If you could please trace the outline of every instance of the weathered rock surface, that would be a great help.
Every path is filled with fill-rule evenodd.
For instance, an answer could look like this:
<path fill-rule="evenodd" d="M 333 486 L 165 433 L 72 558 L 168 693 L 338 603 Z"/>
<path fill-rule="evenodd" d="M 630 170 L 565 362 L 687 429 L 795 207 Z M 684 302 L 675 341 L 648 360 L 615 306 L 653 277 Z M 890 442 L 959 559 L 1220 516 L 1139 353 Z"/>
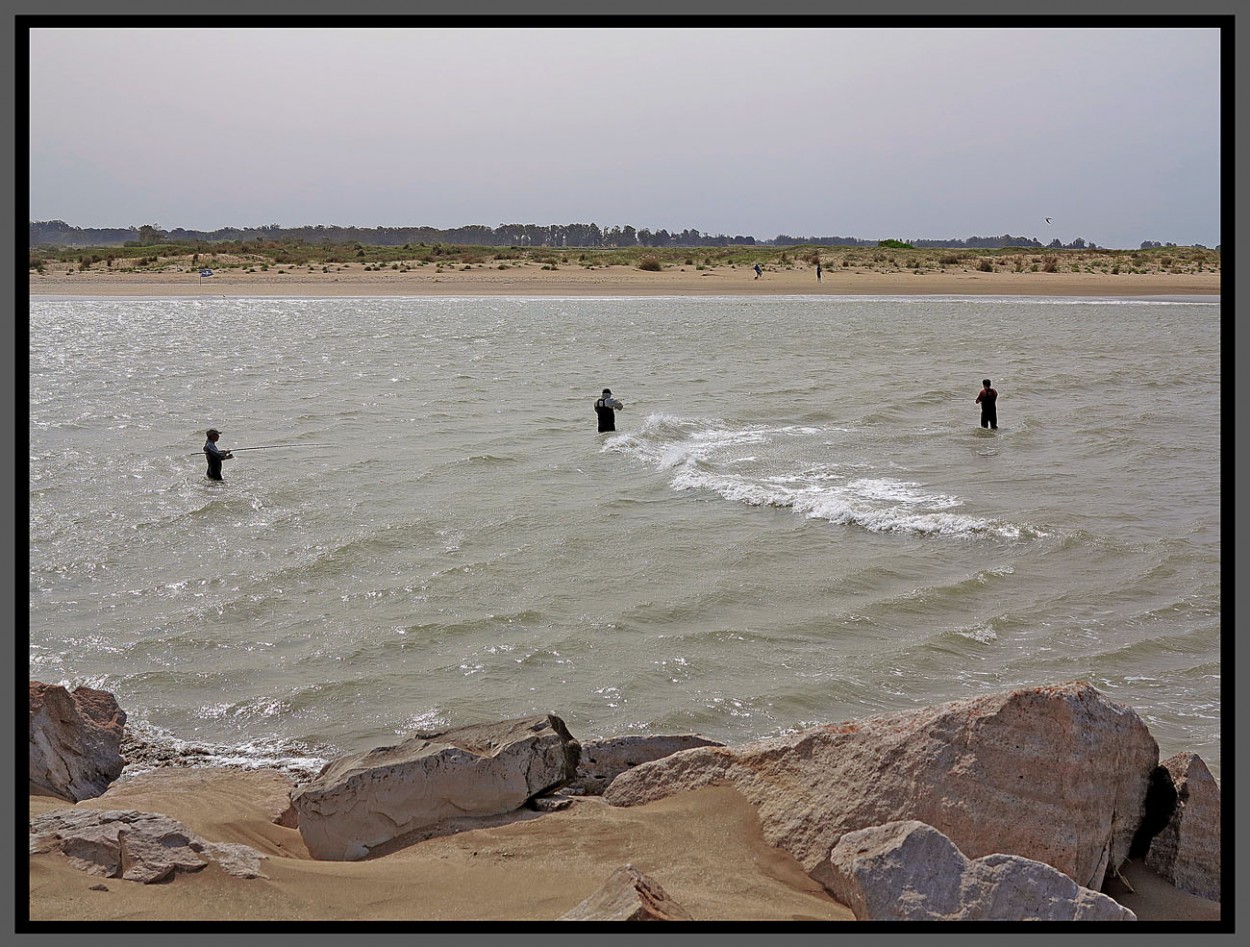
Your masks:
<path fill-rule="evenodd" d="M 32 788 L 74 802 L 101 795 L 121 773 L 125 764 L 120 747 L 126 717 L 111 693 L 86 687 L 78 687 L 71 693 L 61 686 L 29 681 L 29 777 Z"/>
<path fill-rule="evenodd" d="M 636 805 L 726 780 L 756 805 L 766 841 L 792 854 L 815 879 L 827 884 L 830 852 L 845 833 L 898 820 L 917 820 L 939 829 L 970 858 L 1002 852 L 1050 864 L 1084 887 L 1099 890 L 1107 870 L 1122 865 L 1142 816 L 1148 779 L 1158 760 L 1158 746 L 1139 716 L 1081 681 L 1052 686 L 1025 688 L 921 709 L 812 728 L 797 734 L 730 747 L 693 748 L 628 770 L 613 781 L 603 797 L 611 805 Z"/>
<path fill-rule="evenodd" d="M 178 873 L 197 872 L 213 861 L 231 875 L 245 878 L 267 877 L 260 872 L 260 862 L 265 856 L 248 846 L 235 843 L 211 843 L 194 834 L 183 824 L 165 816 L 149 813 L 119 810 L 63 809 L 45 813 L 30 819 L 29 853 L 63 852 L 75 867 L 93 874 L 150 884 L 169 880 Z"/>
<path fill-rule="evenodd" d="M 312 857 L 330 860 L 353 860 L 365 857 L 373 847 L 446 820 L 495 815 L 519 809 L 531 798 L 552 791 L 575 777 L 580 748 L 561 719 L 551 714 L 415 735 L 399 744 L 341 758 L 330 763 L 315 780 L 293 793 L 292 802 L 298 816 L 298 828 Z"/>
<path fill-rule="evenodd" d="M 1145 864 L 1180 890 L 1211 900 L 1221 901 L 1221 806 L 1220 787 L 1201 758 L 1188 751 L 1166 759 L 1161 765 L 1168 771 L 1177 792 L 1177 805 L 1170 821 L 1152 841 L 1145 857 Z"/>
<path fill-rule="evenodd" d="M 599 740 L 581 741 L 581 753 L 576 777 L 563 790 L 568 794 L 601 795 L 616 776 L 637 765 L 665 757 L 677 752 L 699 746 L 724 746 L 723 743 L 692 734 L 677 735 L 627 735 Z"/>
<path fill-rule="evenodd" d="M 832 895 L 852 910 L 858 920 L 1027 921 L 1070 921 L 1136 920 L 1135 914 L 1106 895 L 1078 886 L 1069 876 L 1048 865 L 1014 855 L 994 854 L 971 860 L 965 857 L 948 837 L 924 823 L 912 819 L 845 833 L 831 853 L 828 887 Z"/>
<path fill-rule="evenodd" d="M 670 921 L 693 920 L 689 913 L 668 895 L 654 879 L 638 870 L 630 863 L 612 872 L 602 888 L 557 920 L 610 921 Z"/>

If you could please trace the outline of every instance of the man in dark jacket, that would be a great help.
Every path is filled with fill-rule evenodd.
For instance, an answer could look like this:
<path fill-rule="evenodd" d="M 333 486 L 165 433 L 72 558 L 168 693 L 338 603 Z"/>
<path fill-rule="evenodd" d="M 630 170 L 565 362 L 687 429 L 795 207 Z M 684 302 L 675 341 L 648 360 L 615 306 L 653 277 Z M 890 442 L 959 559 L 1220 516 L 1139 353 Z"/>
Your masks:
<path fill-rule="evenodd" d="M 613 397 L 610 389 L 604 388 L 600 399 L 595 400 L 594 407 L 598 420 L 598 433 L 615 431 L 614 412 L 623 408 L 623 403 Z"/>
<path fill-rule="evenodd" d="M 222 451 L 216 444 L 221 432 L 214 428 L 210 428 L 207 432 L 207 439 L 203 448 L 208 464 L 207 475 L 209 479 L 223 481 L 222 464 L 224 460 L 233 458 L 232 452 Z"/>
<path fill-rule="evenodd" d="M 976 397 L 975 402 L 981 405 L 981 419 L 980 423 L 983 428 L 997 429 L 996 402 L 999 393 L 991 385 L 991 379 L 983 379 L 983 388 Z"/>

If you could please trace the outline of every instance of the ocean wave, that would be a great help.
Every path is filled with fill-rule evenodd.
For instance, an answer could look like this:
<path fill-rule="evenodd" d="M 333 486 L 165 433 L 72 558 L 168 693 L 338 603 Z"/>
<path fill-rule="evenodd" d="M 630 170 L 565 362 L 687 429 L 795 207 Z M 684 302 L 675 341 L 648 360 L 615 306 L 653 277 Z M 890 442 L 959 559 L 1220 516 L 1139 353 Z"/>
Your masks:
<path fill-rule="evenodd" d="M 963 298 L 727 297 L 716 299 L 427 299 L 72 300 L 31 303 L 29 493 L 29 673 L 113 691 L 130 717 L 186 737 L 199 760 L 257 761 L 328 743 L 346 753 L 392 743 L 405 733 L 547 710 L 561 715 L 576 736 L 693 731 L 733 742 L 792 728 L 1053 680 L 1098 679 L 1150 720 L 1164 754 L 1195 748 L 1218 767 L 1221 621 L 1220 303 Z M 218 485 L 204 479 L 201 430 L 214 421 L 259 444 L 333 443 L 333 449 L 240 453 Z M 629 403 L 614 433 L 595 437 L 589 402 L 606 381 Z M 972 398 L 987 371 L 1001 387 L 1001 430 L 980 430 Z M 1008 348 L 986 349 L 984 338 L 1011 338 Z"/>
<path fill-rule="evenodd" d="M 1045 536 L 1044 530 L 955 512 L 965 501 L 959 496 L 925 489 L 923 483 L 882 475 L 864 475 L 871 463 L 862 460 L 811 462 L 811 455 L 828 453 L 834 439 L 848 435 L 844 428 L 807 425 L 746 423 L 655 414 L 648 416 L 638 430 L 610 438 L 602 450 L 623 453 L 661 471 L 671 472 L 671 486 L 675 491 L 709 490 L 728 500 L 750 506 L 789 509 L 805 517 L 866 529 L 872 532 L 965 537 L 989 536 L 1013 540 Z"/>
<path fill-rule="evenodd" d="M 122 783 L 154 770 L 175 767 L 216 767 L 251 770 L 274 769 L 286 774 L 298 784 L 312 780 L 335 753 L 328 747 L 316 747 L 296 741 L 271 740 L 253 740 L 230 744 L 182 739 L 161 728 L 142 721 L 127 721 L 121 750 L 126 763 L 118 782 Z"/>

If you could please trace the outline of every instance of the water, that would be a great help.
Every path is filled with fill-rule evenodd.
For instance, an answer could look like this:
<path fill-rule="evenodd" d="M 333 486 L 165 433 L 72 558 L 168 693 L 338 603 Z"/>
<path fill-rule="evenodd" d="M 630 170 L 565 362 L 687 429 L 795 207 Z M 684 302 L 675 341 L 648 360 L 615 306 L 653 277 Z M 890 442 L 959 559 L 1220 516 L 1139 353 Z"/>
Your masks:
<path fill-rule="evenodd" d="M 627 733 L 695 732 L 729 742 L 1023 686 L 1083 678 L 1143 716 L 1165 755 L 1192 749 L 1220 774 L 1220 307 L 1218 302 L 967 298 L 650 298 L 646 299 L 34 299 L 30 306 L 30 678 L 112 690 L 146 739 L 191 743 L 218 759 L 281 763 L 392 744 L 410 731 L 546 712 L 558 713 L 581 740 Z M 241 454 L 225 464 L 225 483 L 207 481 L 201 448 L 207 426 L 222 428 L 221 447 L 296 445 Z M 605 385 L 626 403 L 614 435 L 597 435 L 592 402 Z M 987 374 L 1000 392 L 998 431 L 981 430 L 974 398 Z"/>

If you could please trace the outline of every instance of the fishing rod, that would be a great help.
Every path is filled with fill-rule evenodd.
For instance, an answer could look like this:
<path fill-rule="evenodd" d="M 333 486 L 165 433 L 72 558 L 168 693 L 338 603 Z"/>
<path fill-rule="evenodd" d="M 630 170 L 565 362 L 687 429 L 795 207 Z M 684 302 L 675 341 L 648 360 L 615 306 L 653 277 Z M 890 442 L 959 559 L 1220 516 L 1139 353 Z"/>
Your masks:
<path fill-rule="evenodd" d="M 302 447 L 328 447 L 333 445 L 325 444 L 292 444 L 290 445 L 269 445 L 252 447 L 236 448 L 230 448 L 227 452 L 234 453 L 249 450 L 276 449 Z"/>
<path fill-rule="evenodd" d="M 229 453 L 232 454 L 239 451 L 250 450 L 275 449 L 284 448 L 309 447 L 329 447 L 334 446 L 329 444 L 294 444 L 290 445 L 268 445 L 252 447 L 226 449 L 222 449 L 223 454 Z M 187 456 L 197 456 L 203 452 L 197 451 Z"/>

